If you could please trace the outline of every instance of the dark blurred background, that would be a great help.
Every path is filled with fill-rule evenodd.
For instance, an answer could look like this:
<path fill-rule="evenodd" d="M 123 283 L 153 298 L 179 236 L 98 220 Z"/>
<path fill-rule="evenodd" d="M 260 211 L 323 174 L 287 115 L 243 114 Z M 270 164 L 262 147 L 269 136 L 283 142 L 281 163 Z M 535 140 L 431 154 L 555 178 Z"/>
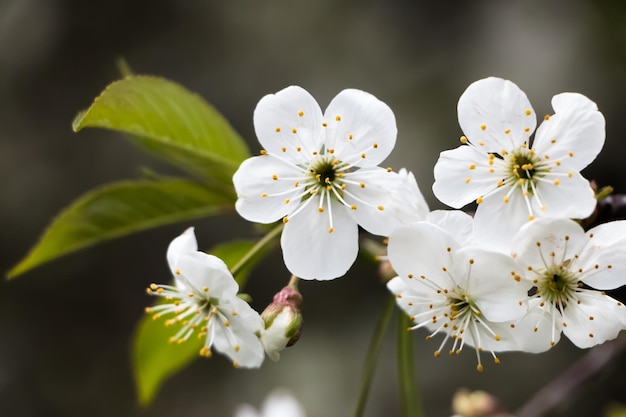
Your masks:
<path fill-rule="evenodd" d="M 171 175 L 178 171 L 136 150 L 116 133 L 94 130 L 73 134 L 70 125 L 76 112 L 87 107 L 106 85 L 119 77 L 114 62 L 123 55 L 135 72 L 160 75 L 179 82 L 215 105 L 247 140 L 253 153 L 259 150 L 253 131 L 252 112 L 259 98 L 294 83 L 305 88 L 317 98 L 322 108 L 342 89 L 352 87 L 371 92 L 394 109 L 399 129 L 398 144 L 387 164 L 412 170 L 432 208 L 441 208 L 431 193 L 432 168 L 440 151 L 456 147 L 461 133 L 455 116 L 458 97 L 471 82 L 491 74 L 512 80 L 526 92 L 538 114 L 551 113 L 550 97 L 564 91 L 577 91 L 595 100 L 607 119 L 607 140 L 603 153 L 583 174 L 603 185 L 610 184 L 625 193 L 626 179 L 623 175 L 626 81 L 626 3 L 621 1 L 547 0 L 488 1 L 330 0 L 255 1 L 127 0 L 0 0 L 0 271 L 6 271 L 27 253 L 53 215 L 82 193 L 104 183 L 138 176 L 141 165 Z M 246 402 L 258 405 L 273 387 L 288 386 L 313 417 L 345 417 L 352 412 L 367 344 L 386 294 L 371 268 L 358 264 L 345 278 L 325 283 L 303 282 L 306 327 L 301 341 L 275 364 L 268 360 L 259 371 L 234 370 L 223 357 L 197 361 L 165 384 L 154 405 L 144 410 L 136 405 L 129 355 L 132 330 L 150 301 L 143 290 L 151 282 L 166 282 L 169 278 L 164 256 L 168 242 L 189 225 L 175 225 L 115 241 L 55 261 L 11 282 L 0 282 L 0 416 L 205 416 L 230 416 L 236 404 Z M 449 416 L 451 396 L 459 388 L 484 389 L 499 397 L 507 408 L 513 411 L 583 354 L 564 339 L 552 351 L 541 355 L 503 354 L 498 367 L 487 362 L 483 374 L 475 372 L 475 354 L 470 348 L 458 357 L 432 358 L 439 341 L 423 342 L 425 333 L 415 332 L 416 361 L 428 416 Z M 603 376 L 562 406 L 561 416 L 598 416 L 610 402 L 626 398 L 626 388 L 617 376 L 626 371 L 623 358 L 617 358 L 602 372 Z M 378 367 L 366 417 L 398 415 L 393 325 Z M 256 308 L 261 311 L 288 278 L 277 253 L 259 265 L 248 286 Z M 232 238 L 250 236 L 252 227 L 235 217 L 194 222 L 199 241 L 204 248 Z"/>

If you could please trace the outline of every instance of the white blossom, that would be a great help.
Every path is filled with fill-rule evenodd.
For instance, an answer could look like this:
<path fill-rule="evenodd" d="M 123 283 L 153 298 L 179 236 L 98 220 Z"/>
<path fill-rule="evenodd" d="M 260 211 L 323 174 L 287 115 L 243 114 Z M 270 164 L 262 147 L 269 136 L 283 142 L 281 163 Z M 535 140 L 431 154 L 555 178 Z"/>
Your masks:
<path fill-rule="evenodd" d="M 558 342 L 562 331 L 577 347 L 587 348 L 614 338 L 626 325 L 626 310 L 621 302 L 603 292 L 626 285 L 626 221 L 614 221 L 597 226 L 585 233 L 581 226 L 571 219 L 536 219 L 525 225 L 515 237 L 512 252 L 525 269 L 524 279 L 531 298 L 528 316 L 518 323 L 517 327 L 524 350 L 535 352 L 545 351 Z"/>
<path fill-rule="evenodd" d="M 397 131 L 394 114 L 389 107 L 368 93 L 353 89 L 343 90 L 330 103 L 324 114 L 312 96 L 301 87 L 291 86 L 261 99 L 254 113 L 254 125 L 259 142 L 264 148 L 260 155 L 245 160 L 232 178 L 238 195 L 236 207 L 239 214 L 247 220 L 263 223 L 270 223 L 281 219 L 285 224 L 281 239 L 281 246 L 286 267 L 295 275 L 304 279 L 328 280 L 344 275 L 356 258 L 358 251 L 358 225 L 374 235 L 386 236 L 396 227 L 418 220 L 419 210 L 406 210 L 406 204 L 420 204 L 418 198 L 409 198 L 412 190 L 407 179 L 389 169 L 377 166 L 389 155 L 395 144 Z"/>
<path fill-rule="evenodd" d="M 182 343 L 194 335 L 206 338 L 199 355 L 210 357 L 213 348 L 232 359 L 235 367 L 255 368 L 262 364 L 264 357 L 264 350 L 258 337 L 264 325 L 260 315 L 238 296 L 238 285 L 222 260 L 212 255 L 199 251 L 193 228 L 189 228 L 185 232 L 170 243 L 167 253 L 167 260 L 175 281 L 175 285 L 163 285 L 151 284 L 147 293 L 165 298 L 166 302 L 146 309 L 155 319 L 168 314 L 174 314 L 173 318 L 166 320 L 166 326 L 182 325 L 178 332 L 170 338 L 170 343 Z"/>
<path fill-rule="evenodd" d="M 526 95 L 510 81 L 492 77 L 473 82 L 460 97 L 458 105 L 458 119 L 465 136 L 461 137 L 462 145 L 455 149 L 442 152 L 434 170 L 435 176 L 433 191 L 440 201 L 458 209 L 475 200 L 478 204 L 475 217 L 475 238 L 479 243 L 507 252 L 513 237 L 524 223 L 538 217 L 565 218 L 584 218 L 591 214 L 596 204 L 594 193 L 588 181 L 580 175 L 580 171 L 593 161 L 601 149 L 605 140 L 604 120 L 595 103 L 578 93 L 562 93 L 553 97 L 552 106 L 556 114 L 546 117 L 536 132 L 532 144 L 530 138 L 536 127 L 536 115 Z"/>
<path fill-rule="evenodd" d="M 413 329 L 424 327 L 430 330 L 429 339 L 440 332 L 445 337 L 435 352 L 437 357 L 452 338 L 450 354 L 460 353 L 465 344 L 476 347 L 479 372 L 483 369 L 479 353 L 484 349 L 490 351 L 495 362 L 500 363 L 494 352 L 518 349 L 516 340 L 511 336 L 510 322 L 519 319 L 526 311 L 526 287 L 520 283 L 520 271 L 514 260 L 506 255 L 474 246 L 463 246 L 439 226 L 428 222 L 419 222 L 411 226 L 395 230 L 389 237 L 388 258 L 398 276 L 388 282 L 388 288 L 397 298 L 397 305 L 408 314 L 414 323 Z M 439 218 L 450 224 L 463 222 L 460 217 L 446 215 Z"/>
<path fill-rule="evenodd" d="M 306 417 L 306 414 L 301 404 L 293 396 L 290 392 L 284 389 L 276 389 L 266 399 L 263 404 L 260 411 L 258 411 L 253 407 L 251 405 L 245 404 L 240 405 L 236 410 L 234 417 Z"/>

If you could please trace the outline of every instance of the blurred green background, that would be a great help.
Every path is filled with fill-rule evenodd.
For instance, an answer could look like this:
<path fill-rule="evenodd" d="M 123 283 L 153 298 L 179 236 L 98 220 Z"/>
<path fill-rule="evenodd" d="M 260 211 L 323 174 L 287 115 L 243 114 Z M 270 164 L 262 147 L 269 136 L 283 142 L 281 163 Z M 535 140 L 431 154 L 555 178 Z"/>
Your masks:
<path fill-rule="evenodd" d="M 457 98 L 472 81 L 492 75 L 512 80 L 525 91 L 538 114 L 551 113 L 550 97 L 563 91 L 577 91 L 595 100 L 607 119 L 607 142 L 599 158 L 583 174 L 626 193 L 626 179 L 623 172 L 626 82 L 626 3 L 620 1 L 548 0 L 487 1 L 331 0 L 256 1 L 126 0 L 0 0 L 0 270 L 8 271 L 34 243 L 53 215 L 81 194 L 98 185 L 139 175 L 139 167 L 146 166 L 164 174 L 178 172 L 138 151 L 116 134 L 92 129 L 72 134 L 70 123 L 117 74 L 115 59 L 123 55 L 136 73 L 162 75 L 196 91 L 217 107 L 247 140 L 253 153 L 258 151 L 251 115 L 260 97 L 296 83 L 315 95 L 323 109 L 342 88 L 358 88 L 372 93 L 395 110 L 399 132 L 396 149 L 385 165 L 412 170 L 432 208 L 441 208 L 431 193 L 432 169 L 440 151 L 456 147 L 461 134 L 456 117 Z M 230 416 L 236 404 L 247 401 L 258 406 L 272 388 L 286 386 L 302 401 L 310 416 L 342 417 L 350 414 L 356 398 L 360 370 L 369 339 L 386 294 L 370 266 L 359 264 L 345 278 L 325 283 L 303 282 L 305 328 L 302 340 L 275 364 L 268 360 L 259 371 L 234 370 L 224 357 L 198 361 L 165 384 L 154 405 L 144 410 L 136 405 L 129 355 L 133 328 L 150 301 L 143 290 L 150 283 L 170 280 L 164 256 L 169 241 L 189 225 L 183 224 L 140 234 L 68 256 L 10 282 L 0 282 L 0 416 L 204 416 Z M 424 342 L 424 332 L 415 332 L 416 361 L 428 416 L 449 416 L 452 394 L 460 387 L 488 390 L 513 411 L 583 354 L 565 339 L 550 352 L 540 355 L 513 353 L 501 355 L 502 365 L 494 366 L 485 355 L 485 373 L 476 373 L 474 350 L 468 349 L 458 357 L 433 359 L 439 340 Z M 626 388 L 618 377 L 626 370 L 623 357 L 611 362 L 601 379 L 563 406 L 562 416 L 597 416 L 613 400 L 626 400 Z M 399 415 L 392 325 L 378 366 L 366 417 Z M 260 311 L 289 278 L 277 252 L 258 267 L 247 288 Z M 253 227 L 234 216 L 195 222 L 199 242 L 205 249 L 231 238 L 249 236 Z"/>

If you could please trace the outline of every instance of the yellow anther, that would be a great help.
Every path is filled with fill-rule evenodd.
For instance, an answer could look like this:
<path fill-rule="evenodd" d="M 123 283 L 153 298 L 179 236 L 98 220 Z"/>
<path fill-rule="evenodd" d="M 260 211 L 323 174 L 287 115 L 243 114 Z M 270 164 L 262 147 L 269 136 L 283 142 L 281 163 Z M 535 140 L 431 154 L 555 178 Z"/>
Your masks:
<path fill-rule="evenodd" d="M 358 209 L 357 208 L 357 206 L 355 205 L 351 205 L 351 209 L 354 210 Z"/>
<path fill-rule="evenodd" d="M 469 163 L 469 168 L 470 170 L 474 170 L 476 168 L 476 164 L 472 163 L 470 165 Z"/>
<path fill-rule="evenodd" d="M 487 126 L 485 124 L 481 124 L 480 127 L 480 129 L 484 131 L 484 129 L 485 131 Z"/>
<path fill-rule="evenodd" d="M 238 368 L 239 367 L 239 363 L 237 361 L 233 361 L 233 366 L 234 368 Z"/>
<path fill-rule="evenodd" d="M 325 122 L 323 122 L 322 125 L 323 127 L 327 127 L 327 123 Z"/>
<path fill-rule="evenodd" d="M 529 127 L 525 127 L 524 130 L 527 134 L 530 130 L 530 128 Z"/>
<path fill-rule="evenodd" d="M 548 208 L 544 205 L 540 207 L 541 211 L 546 211 L 547 209 Z"/>
<path fill-rule="evenodd" d="M 525 112 L 526 115 L 529 116 L 533 113 L 532 112 L 530 109 L 526 109 Z"/>
<path fill-rule="evenodd" d="M 392 172 L 392 168 L 391 167 L 387 167 L 386 170 L 388 172 Z"/>
<path fill-rule="evenodd" d="M 294 182 L 294 187 L 298 187 L 299 186 L 299 182 L 297 181 Z"/>
<path fill-rule="evenodd" d="M 361 158 L 364 158 L 362 159 L 366 158 L 366 154 L 364 153 L 362 153 L 361 156 Z"/>
<path fill-rule="evenodd" d="M 510 129 L 505 129 L 504 132 L 505 134 L 509 134 L 510 133 Z"/>
<path fill-rule="evenodd" d="M 297 129 L 295 128 L 293 128 L 292 131 L 293 134 L 296 134 L 297 133 Z"/>
<path fill-rule="evenodd" d="M 290 203 L 290 199 L 285 199 L 284 202 L 285 204 L 289 204 Z"/>
<path fill-rule="evenodd" d="M 341 189 L 344 190 L 346 189 L 346 185 L 345 184 L 341 184 Z"/>
<path fill-rule="evenodd" d="M 377 209 L 381 211 L 385 210 L 383 209 L 385 208 L 381 205 L 377 206 Z"/>
<path fill-rule="evenodd" d="M 528 217 L 528 221 L 532 221 L 536 218 L 535 217 L 531 215 Z"/>
<path fill-rule="evenodd" d="M 505 203 L 508 203 L 509 202 L 509 198 L 510 197 L 506 196 L 503 198 L 503 202 Z"/>
<path fill-rule="evenodd" d="M 157 291 L 156 290 L 157 294 L 163 294 L 164 290 L 161 288 L 160 287 Z"/>
<path fill-rule="evenodd" d="M 301 110 L 298 111 L 298 116 L 302 117 L 304 114 L 305 113 Z"/>
<path fill-rule="evenodd" d="M 361 188 L 365 188 L 365 183 L 364 182 L 360 182 L 359 184 Z"/>
<path fill-rule="evenodd" d="M 477 371 L 479 372 L 483 372 L 484 368 L 483 368 L 482 364 L 478 364 L 476 368 Z"/>
<path fill-rule="evenodd" d="M 465 179 L 465 183 L 467 184 L 470 183 L 471 179 L 472 178 L 468 177 Z"/>
<path fill-rule="evenodd" d="M 333 233 L 334 229 L 334 228 L 331 227 L 328 229 L 328 233 Z"/>
<path fill-rule="evenodd" d="M 281 128 L 280 127 L 276 127 L 275 130 L 277 133 L 281 132 Z"/>
<path fill-rule="evenodd" d="M 318 212 L 322 213 L 323 211 L 324 213 L 324 208 L 322 207 L 318 207 Z"/>
<path fill-rule="evenodd" d="M 269 195 L 266 193 L 261 193 L 260 197 L 261 196 L 263 198 L 267 197 Z"/>
<path fill-rule="evenodd" d="M 375 143 L 372 145 L 374 149 L 378 148 L 378 144 L 376 143 Z"/>
<path fill-rule="evenodd" d="M 550 115 L 546 114 L 544 117 L 545 122 L 546 121 L 550 119 Z"/>
<path fill-rule="evenodd" d="M 498 180 L 497 182 L 497 186 L 500 187 L 504 185 L 504 182 L 502 180 Z"/>
<path fill-rule="evenodd" d="M 461 136 L 460 138 L 460 142 L 464 144 L 468 143 L 468 140 L 466 136 Z"/>
<path fill-rule="evenodd" d="M 553 182 L 555 186 L 558 186 L 560 184 L 560 180 L 559 179 L 555 179 Z"/>
<path fill-rule="evenodd" d="M 272 177 L 273 180 L 277 180 L 278 178 L 279 177 L 275 174 L 273 174 Z"/>
<path fill-rule="evenodd" d="M 341 118 L 338 114 L 335 119 L 337 121 L 341 121 Z"/>
<path fill-rule="evenodd" d="M 572 171 L 569 171 L 568 173 L 568 177 L 571 178 L 573 175 Z"/>
<path fill-rule="evenodd" d="M 261 150 L 260 153 L 262 155 L 267 155 L 267 151 L 265 150 Z"/>
<path fill-rule="evenodd" d="M 569 151 L 568 154 L 569 157 L 573 157 L 574 156 L 573 152 Z"/>
<path fill-rule="evenodd" d="M 146 313 L 152 313 L 153 310 L 152 307 L 146 307 L 145 310 Z"/>
<path fill-rule="evenodd" d="M 288 221 L 288 217 L 286 215 L 282 220 L 285 225 Z"/>
<path fill-rule="evenodd" d="M 484 146 L 486 144 L 482 141 L 478 141 L 478 143 L 480 146 Z"/>
<path fill-rule="evenodd" d="M 281 151 L 284 152 L 286 152 L 287 148 L 286 150 L 286 147 L 281 147 Z"/>
<path fill-rule="evenodd" d="M 352 140 L 353 139 L 353 135 L 351 134 L 349 134 L 348 137 L 349 140 Z"/>
<path fill-rule="evenodd" d="M 296 151 L 299 152 L 301 151 L 301 147 L 296 147 Z"/>
<path fill-rule="evenodd" d="M 205 286 L 202 288 L 203 292 L 208 292 L 209 290 L 210 289 L 206 286 Z"/>

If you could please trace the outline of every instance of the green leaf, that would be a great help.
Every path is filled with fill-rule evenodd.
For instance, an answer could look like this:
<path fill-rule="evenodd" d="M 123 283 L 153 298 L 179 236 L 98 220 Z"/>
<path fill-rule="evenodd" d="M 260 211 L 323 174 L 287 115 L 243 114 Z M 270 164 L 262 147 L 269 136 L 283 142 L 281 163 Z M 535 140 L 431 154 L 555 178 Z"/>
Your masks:
<path fill-rule="evenodd" d="M 110 239 L 167 224 L 233 211 L 233 202 L 229 198 L 208 189 L 204 186 L 190 181 L 178 179 L 167 179 L 159 181 L 130 181 L 111 184 L 94 190 L 81 197 L 58 215 L 45 232 L 39 242 L 24 259 L 8 273 L 8 278 L 13 278 L 41 264 L 69 253 Z"/>
<path fill-rule="evenodd" d="M 193 174 L 218 186 L 226 186 L 232 191 L 232 176 L 242 161 L 250 156 L 247 146 L 222 115 L 199 96 L 190 92 L 178 84 L 158 77 L 142 76 L 130 76 L 108 86 L 87 110 L 78 114 L 73 123 L 73 130 L 77 132 L 86 127 L 106 128 L 130 134 L 130 139 L 138 146 Z"/>
<path fill-rule="evenodd" d="M 175 335 L 178 327 L 165 327 L 163 319 L 155 320 L 147 313 L 140 321 L 135 332 L 132 351 L 135 380 L 138 392 L 138 400 L 140 404 L 147 405 L 152 402 L 165 379 L 174 374 L 199 356 L 199 352 L 205 341 L 193 335 L 186 341 L 180 344 L 168 342 L 169 338 Z"/>
<path fill-rule="evenodd" d="M 177 328 L 165 327 L 162 320 L 153 320 L 151 315 L 146 315 L 140 321 L 134 336 L 133 350 L 133 370 L 140 404 L 147 405 L 153 401 L 161 385 L 170 377 L 197 358 L 205 340 L 192 336 L 182 344 L 169 344 L 168 339 L 176 333 Z M 242 240 L 226 243 L 215 247 L 210 253 L 219 257 L 231 268 L 235 265 L 255 247 L 255 242 Z M 256 252 L 236 275 L 238 281 L 244 280 L 254 266 L 269 250 L 267 246 Z"/>

